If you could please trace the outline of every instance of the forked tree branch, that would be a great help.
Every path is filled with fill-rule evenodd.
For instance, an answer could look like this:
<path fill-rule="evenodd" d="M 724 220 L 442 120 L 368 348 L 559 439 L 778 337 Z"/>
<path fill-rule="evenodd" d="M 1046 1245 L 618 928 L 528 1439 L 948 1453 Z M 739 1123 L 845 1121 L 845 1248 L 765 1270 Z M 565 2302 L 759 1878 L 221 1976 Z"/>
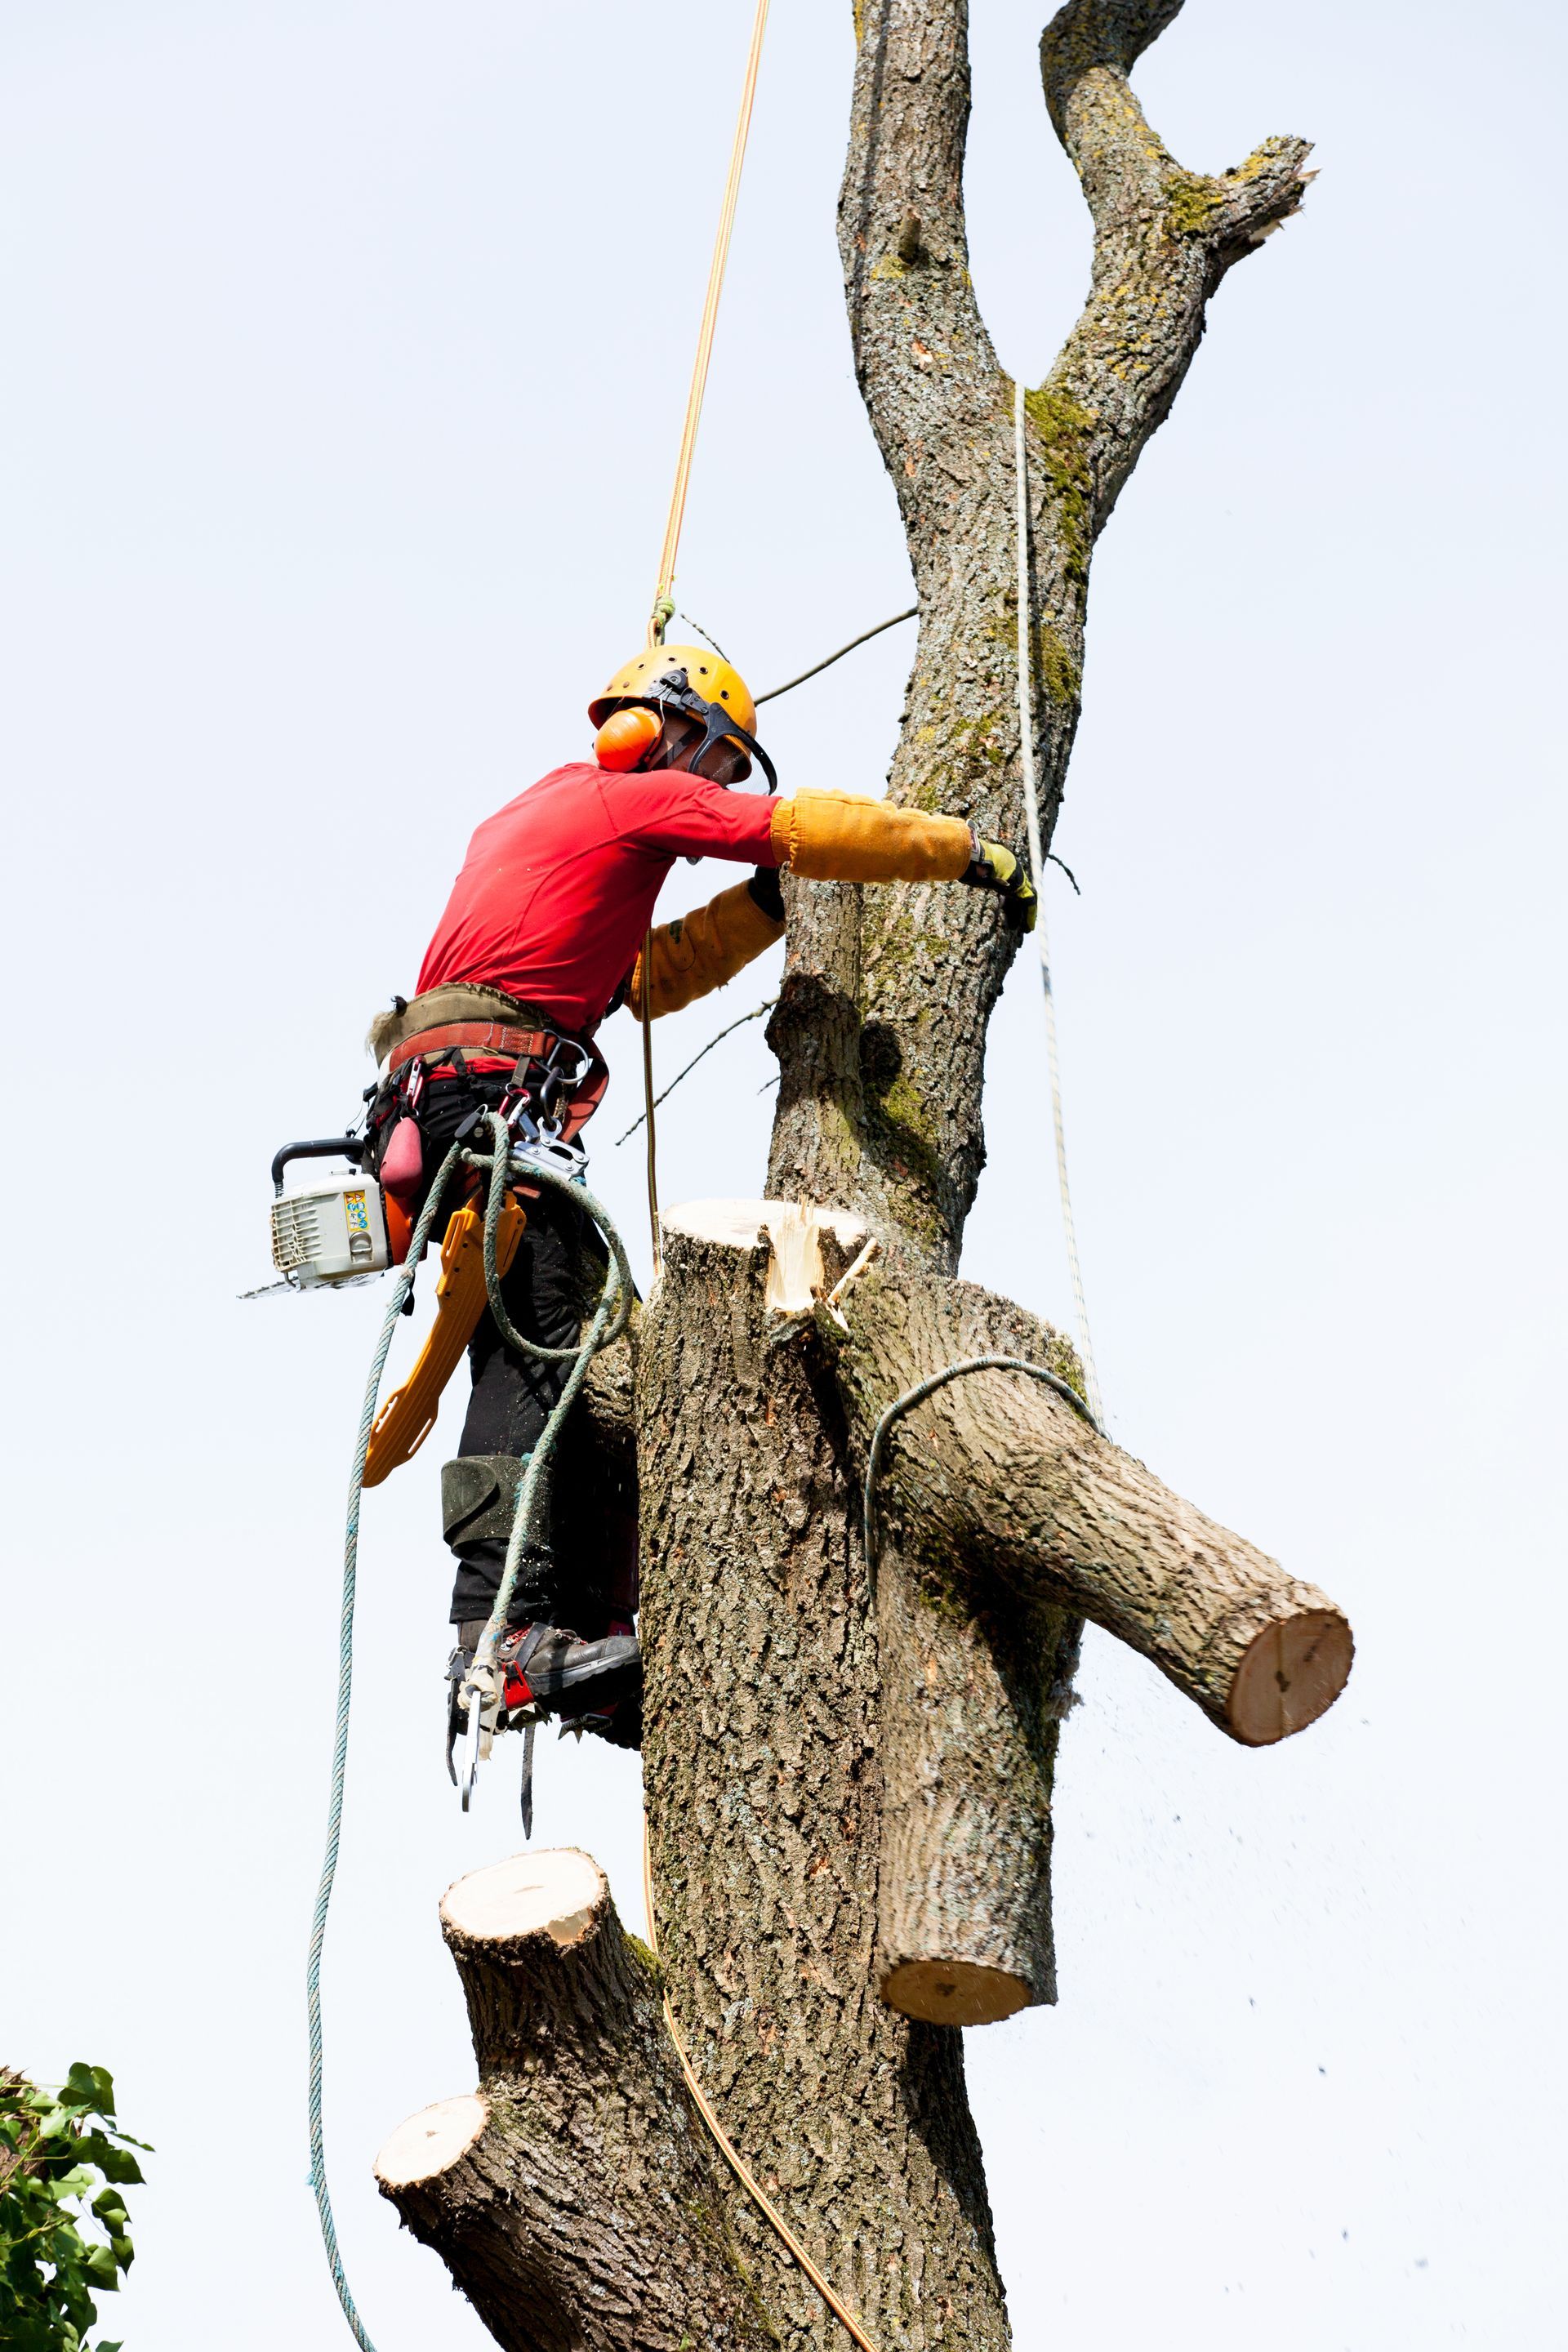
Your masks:
<path fill-rule="evenodd" d="M 895 802 L 959 814 L 986 835 L 1023 842 L 1016 694 L 1016 538 L 1010 383 L 1000 368 L 973 291 L 962 196 L 970 94 L 964 0 L 859 0 L 850 149 L 840 200 L 839 236 L 858 381 L 899 502 L 919 594 L 920 635 L 889 790 Z M 1209 178 L 1179 166 L 1149 126 L 1126 80 L 1133 61 L 1178 11 L 1168 0 L 1074 0 L 1047 27 L 1040 56 L 1051 118 L 1080 174 L 1095 226 L 1089 299 L 1044 383 L 1026 397 L 1033 610 L 1028 616 L 1045 847 L 1048 849 L 1079 716 L 1089 569 L 1094 544 L 1142 448 L 1167 413 L 1203 333 L 1206 302 L 1230 267 L 1300 204 L 1306 142 L 1272 139 L 1234 171 Z M 1018 943 L 991 901 L 932 887 L 863 895 L 842 885 L 787 883 L 790 952 L 769 1034 L 782 1063 L 769 1193 L 865 1208 L 889 1248 L 952 1273 L 984 1157 L 980 1114 L 986 1024 Z"/>
<path fill-rule="evenodd" d="M 1082 407 L 1089 468 L 1089 541 L 1098 536 L 1145 442 L 1167 414 L 1204 331 L 1205 305 L 1227 270 L 1297 210 L 1305 192 L 1310 142 L 1297 137 L 1270 137 L 1233 170 L 1210 177 L 1183 169 L 1152 130 L 1127 80 L 1134 61 L 1176 16 L 1183 0 L 1073 0 L 1047 26 L 1039 47 L 1042 79 L 1050 117 L 1079 177 L 1096 229 L 1089 300 L 1047 379 L 1046 394 Z"/>
<path fill-rule="evenodd" d="M 463 1981 L 480 2082 L 477 2094 L 442 2101 L 403 2124 L 377 2157 L 377 2183 L 415 2234 L 436 2249 L 505 2352 L 734 2352 L 773 2343 L 725 2223 L 713 2149 L 691 2112 L 661 2016 L 653 1958 L 623 1934 L 602 1873 L 587 1855 L 564 1848 L 525 1854 L 458 1880 L 441 1902 L 441 1927 Z"/>

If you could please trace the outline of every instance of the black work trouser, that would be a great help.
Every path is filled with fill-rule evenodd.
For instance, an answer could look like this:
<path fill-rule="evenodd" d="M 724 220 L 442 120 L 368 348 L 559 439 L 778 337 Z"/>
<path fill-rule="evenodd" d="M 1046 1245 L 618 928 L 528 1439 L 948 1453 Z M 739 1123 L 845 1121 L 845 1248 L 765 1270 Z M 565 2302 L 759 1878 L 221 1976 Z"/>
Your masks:
<path fill-rule="evenodd" d="M 552 1192 L 523 1202 L 528 1221 L 500 1292 L 512 1328 L 539 1345 L 573 1348 L 581 1337 L 584 1260 L 602 1263 L 598 1238 L 584 1213 Z M 504 1344 L 487 1303 L 468 1351 L 472 1387 L 458 1454 L 523 1456 L 532 1451 L 560 1396 L 571 1365 L 539 1360 Z M 546 1557 L 535 1549 L 525 1558 L 511 1611 L 512 1622 L 552 1622 L 581 1631 L 593 1605 L 591 1596 L 576 1592 L 572 1561 L 553 1544 Z M 427 1181 L 437 1173 L 457 1129 L 478 1102 L 500 1099 L 504 1076 L 427 1084 L 418 1111 Z M 504 1567 L 507 1543 L 496 1538 L 464 1543 L 458 1552 L 449 1622 L 457 1624 L 489 1616 Z M 447 1217 L 462 1205 L 471 1171 L 459 1161 L 431 1227 L 431 1255 L 438 1253 Z M 491 1131 L 481 1124 L 470 1138 L 475 1149 L 488 1151 Z M 480 1170 L 481 1188 L 472 1205 L 482 1211 L 489 1171 Z"/>

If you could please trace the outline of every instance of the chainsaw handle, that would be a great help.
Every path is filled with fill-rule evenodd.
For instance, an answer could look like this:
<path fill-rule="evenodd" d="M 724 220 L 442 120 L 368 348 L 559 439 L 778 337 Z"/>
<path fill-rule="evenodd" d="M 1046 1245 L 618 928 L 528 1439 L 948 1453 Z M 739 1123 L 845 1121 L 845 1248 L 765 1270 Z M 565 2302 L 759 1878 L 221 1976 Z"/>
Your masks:
<path fill-rule="evenodd" d="M 270 1161 L 275 1197 L 282 1197 L 285 1168 L 292 1160 L 344 1156 L 358 1168 L 366 1149 L 366 1139 L 346 1134 L 336 1137 L 292 1142 L 280 1148 Z"/>

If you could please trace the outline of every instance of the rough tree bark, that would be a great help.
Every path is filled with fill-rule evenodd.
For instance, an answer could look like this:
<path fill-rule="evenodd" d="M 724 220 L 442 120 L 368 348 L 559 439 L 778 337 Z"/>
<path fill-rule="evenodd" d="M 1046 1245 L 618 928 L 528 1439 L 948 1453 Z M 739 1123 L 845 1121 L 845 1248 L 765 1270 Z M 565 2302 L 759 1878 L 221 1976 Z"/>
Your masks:
<path fill-rule="evenodd" d="M 884 2352 L 1009 2342 L 955 2025 L 1054 1998 L 1048 1878 L 1052 1770 L 1084 1616 L 1140 1649 L 1226 1733 L 1254 1745 L 1297 1731 L 1332 1700 L 1350 1668 L 1350 1632 L 1330 1601 L 1172 1495 L 1041 1383 L 992 1371 L 948 1386 L 899 1423 L 885 1451 L 874 1562 L 861 1542 L 860 1488 L 875 1419 L 901 1390 L 959 1355 L 1014 1353 L 1080 1385 L 1071 1347 L 1015 1307 L 952 1278 L 984 1155 L 980 1114 L 986 1025 L 1018 940 L 981 894 L 789 883 L 786 972 L 769 1033 L 782 1073 L 765 1201 L 700 1204 L 666 1215 L 665 1273 L 631 1337 L 598 1371 L 584 1409 L 626 1492 L 640 1487 L 647 1797 L 660 1960 L 629 1944 L 586 1857 L 536 1855 L 451 1890 L 443 1918 L 469 1999 L 481 2085 L 402 2127 L 380 2159 L 383 2190 L 446 2262 L 501 2344 L 647 2352 L 717 2343 L 837 2347 L 847 2336 L 718 2156 L 678 2075 L 662 1991 L 705 2095 L 767 2191 Z M 961 190 L 970 91 L 963 0 L 858 0 L 856 74 L 840 236 L 858 374 L 903 518 L 920 597 L 920 637 L 889 790 L 897 802 L 959 813 L 990 836 L 1021 838 L 1011 401 L 971 289 Z M 1096 244 L 1087 307 L 1027 409 L 1037 751 L 1048 840 L 1076 727 L 1089 554 L 1142 447 L 1172 406 L 1220 279 L 1301 201 L 1305 142 L 1274 139 L 1215 178 L 1179 167 L 1145 121 L 1126 77 L 1181 0 L 1071 0 L 1040 44 L 1046 104 L 1089 202 Z M 826 1303 L 869 1234 L 882 1255 Z"/>

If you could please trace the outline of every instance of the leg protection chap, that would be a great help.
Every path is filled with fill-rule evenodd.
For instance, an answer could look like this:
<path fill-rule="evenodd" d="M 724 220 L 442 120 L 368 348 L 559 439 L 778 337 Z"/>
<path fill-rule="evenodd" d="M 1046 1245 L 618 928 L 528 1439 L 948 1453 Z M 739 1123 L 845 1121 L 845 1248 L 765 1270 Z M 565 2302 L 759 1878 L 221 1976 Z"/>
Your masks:
<path fill-rule="evenodd" d="M 442 1465 L 443 1534 L 462 1567 L 473 1571 L 492 1594 L 499 1588 L 527 1457 L 499 1454 L 459 1457 Z M 525 1541 L 510 1612 L 513 1622 L 546 1620 L 553 1613 L 556 1584 L 553 1555 L 548 1546 Z M 459 1568 L 459 1591 L 470 1593 L 475 1580 Z"/>
<path fill-rule="evenodd" d="M 461 1558 L 467 1546 L 485 1540 L 498 1540 L 504 1546 L 510 1538 L 517 1494 L 527 1457 L 495 1454 L 460 1457 L 443 1465 L 441 1478 L 443 1532 L 447 1544 Z"/>

